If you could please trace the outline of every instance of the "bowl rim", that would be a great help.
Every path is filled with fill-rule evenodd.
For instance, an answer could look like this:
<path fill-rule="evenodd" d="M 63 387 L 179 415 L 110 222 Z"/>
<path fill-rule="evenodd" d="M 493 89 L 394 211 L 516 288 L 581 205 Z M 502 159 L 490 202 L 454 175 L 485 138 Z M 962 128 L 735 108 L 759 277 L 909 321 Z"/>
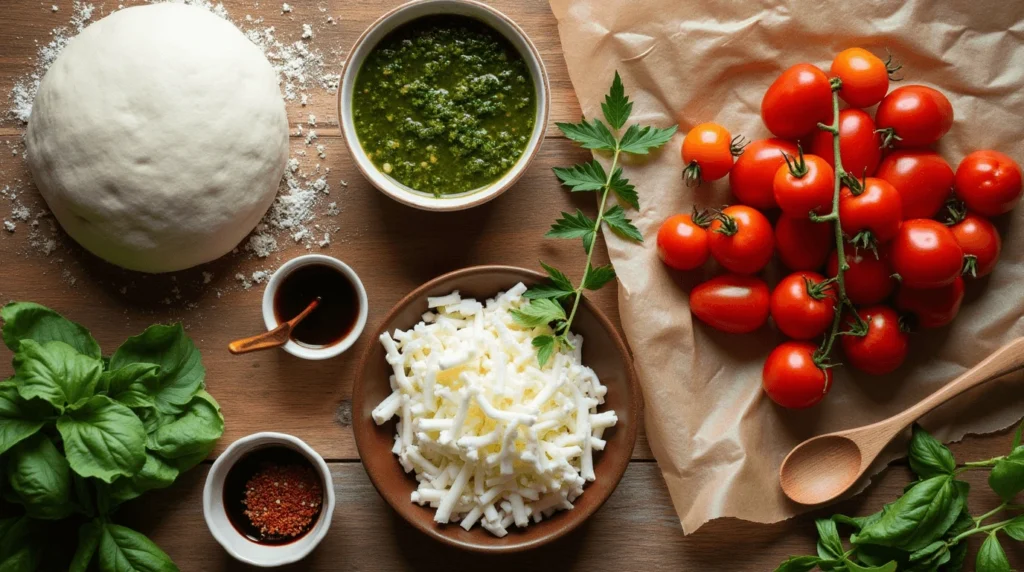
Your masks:
<path fill-rule="evenodd" d="M 555 517 L 571 517 L 566 526 L 559 527 L 548 534 L 516 543 L 503 545 L 490 545 L 456 540 L 443 533 L 441 526 L 431 526 L 418 519 L 409 518 L 409 511 L 421 508 L 410 501 L 396 504 L 384 491 L 378 477 L 361 462 L 371 482 L 382 498 L 410 525 L 429 536 L 446 544 L 477 553 L 498 554 L 526 551 L 554 541 L 568 534 L 580 526 L 605 503 L 617 487 L 631 462 L 637 438 L 643 399 L 630 352 L 622 334 L 617 330 L 613 322 L 584 295 L 581 303 L 610 336 L 624 362 L 627 375 L 626 383 L 631 397 L 626 413 L 631 421 L 626 429 L 625 446 L 629 445 L 625 461 L 613 467 L 613 471 L 604 477 L 615 482 L 604 495 L 586 509 L 559 512 Z M 547 275 L 534 270 L 508 265 L 478 265 L 451 271 L 427 281 L 400 299 L 382 319 L 376 330 L 372 341 L 367 344 L 360 358 L 353 381 L 353 415 L 352 426 L 357 450 L 362 461 L 369 432 L 377 426 L 371 417 L 363 418 L 365 372 L 377 341 L 393 318 L 415 300 L 442 282 L 490 272 L 510 272 L 541 280 L 547 279 Z M 389 451 L 389 455 L 396 464 L 397 460 Z M 450 523 L 444 526 L 459 526 Z"/>
<path fill-rule="evenodd" d="M 339 125 L 345 145 L 356 166 L 365 179 L 381 192 L 400 203 L 422 210 L 441 212 L 458 211 L 481 205 L 503 194 L 519 180 L 537 156 L 545 140 L 551 105 L 551 93 L 548 73 L 540 52 L 526 33 L 514 20 L 495 8 L 476 0 L 411 0 L 384 13 L 361 33 L 348 51 L 340 72 L 341 82 L 338 89 L 337 106 Z M 526 53 L 520 53 L 528 62 L 538 95 L 534 129 L 531 139 L 517 163 L 498 180 L 481 189 L 459 197 L 441 198 L 412 193 L 379 172 L 362 150 L 354 126 L 345 121 L 345 114 L 346 88 L 350 81 L 354 81 L 366 56 L 356 58 L 352 57 L 376 30 L 409 9 L 427 5 L 429 12 L 415 18 L 433 14 L 451 14 L 452 5 L 467 6 L 471 14 L 485 13 L 501 21 L 511 29 L 526 48 Z M 351 80 L 347 80 L 351 68 L 355 68 Z M 538 74 L 534 74 L 531 63 L 536 65 Z M 500 30 L 496 30 L 499 34 L 506 35 Z M 348 101 L 351 110 L 350 97 Z"/>

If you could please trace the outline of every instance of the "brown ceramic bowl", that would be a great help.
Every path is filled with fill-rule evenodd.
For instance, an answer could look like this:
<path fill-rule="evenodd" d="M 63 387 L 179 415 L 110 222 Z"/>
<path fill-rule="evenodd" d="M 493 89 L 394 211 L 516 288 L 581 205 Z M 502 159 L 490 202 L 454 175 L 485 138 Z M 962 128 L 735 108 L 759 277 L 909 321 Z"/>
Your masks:
<path fill-rule="evenodd" d="M 371 481 L 385 500 L 411 524 L 433 538 L 464 549 L 491 553 L 514 552 L 537 547 L 565 535 L 581 524 L 604 503 L 616 487 L 629 463 L 637 434 L 642 399 L 626 344 L 609 319 L 584 298 L 573 324 L 573 331 L 583 336 L 583 363 L 593 369 L 608 390 L 602 410 L 614 409 L 619 422 L 603 434 L 608 443 L 604 451 L 595 453 L 594 464 L 596 480 L 588 484 L 572 510 L 555 513 L 552 518 L 521 528 L 512 527 L 505 538 L 497 538 L 479 526 L 465 532 L 457 523 L 438 524 L 433 521 L 435 510 L 428 506 L 422 507 L 409 500 L 418 483 L 411 474 L 406 474 L 392 451 L 396 426 L 394 420 L 378 427 L 371 417 L 372 409 L 390 394 L 389 378 L 391 370 L 381 346 L 376 341 L 383 332 L 414 327 L 427 309 L 427 297 L 443 295 L 458 289 L 463 296 L 484 300 L 521 282 L 530 285 L 544 280 L 546 276 L 533 271 L 509 266 L 476 266 L 452 272 L 429 281 L 399 301 L 384 319 L 363 356 L 354 382 L 353 399 L 353 428 L 360 456 Z"/>

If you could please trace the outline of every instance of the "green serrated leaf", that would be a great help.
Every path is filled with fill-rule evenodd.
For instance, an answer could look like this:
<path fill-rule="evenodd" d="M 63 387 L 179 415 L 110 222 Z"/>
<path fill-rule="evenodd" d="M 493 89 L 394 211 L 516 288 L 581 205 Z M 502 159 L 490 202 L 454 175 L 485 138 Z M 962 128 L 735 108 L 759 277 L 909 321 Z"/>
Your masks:
<path fill-rule="evenodd" d="M 522 296 L 528 300 L 545 299 L 554 299 L 558 300 L 573 295 L 576 291 L 567 291 L 562 289 L 557 286 L 550 284 L 539 284 L 529 288 Z"/>
<path fill-rule="evenodd" d="M 632 223 L 626 216 L 625 212 L 620 205 L 615 205 L 606 211 L 603 216 L 604 220 L 615 233 L 623 237 L 638 242 L 643 242 L 643 237 L 639 230 Z"/>
<path fill-rule="evenodd" d="M 584 283 L 584 288 L 591 290 L 598 290 L 609 282 L 615 279 L 616 275 L 614 268 L 610 265 L 605 265 L 596 267 L 591 266 L 588 270 Z"/>
<path fill-rule="evenodd" d="M 628 180 L 622 177 L 622 168 L 616 168 L 612 175 L 611 179 L 609 183 L 609 187 L 621 201 L 635 209 L 639 209 L 639 202 L 638 195 L 635 189 L 634 185 L 630 184 Z"/>
<path fill-rule="evenodd" d="M 619 145 L 620 150 L 627 153 L 645 155 L 651 150 L 662 146 L 670 140 L 678 127 L 674 125 L 668 128 L 658 128 L 650 126 L 641 127 L 635 124 L 629 127 L 623 135 Z"/>
<path fill-rule="evenodd" d="M 628 119 L 631 113 L 633 105 L 625 94 L 624 89 L 619 73 L 616 70 L 610 90 L 601 106 L 605 118 L 614 129 L 620 129 Z"/>
<path fill-rule="evenodd" d="M 575 289 L 570 279 L 562 271 L 547 264 L 540 260 L 540 264 L 548 274 L 555 286 L 570 292 L 574 292 Z"/>
<path fill-rule="evenodd" d="M 553 171 L 562 183 L 564 185 L 570 188 L 572 192 L 589 191 L 596 191 L 602 189 L 607 181 L 607 176 L 602 166 L 596 159 L 590 162 L 578 164 L 568 168 L 554 167 Z"/>
<path fill-rule="evenodd" d="M 585 248 L 588 252 L 592 247 L 595 235 L 595 230 L 596 222 L 581 211 L 578 208 L 575 214 L 562 212 L 562 217 L 555 222 L 545 236 L 552 238 L 582 238 L 584 242 Z"/>
<path fill-rule="evenodd" d="M 566 137 L 581 145 L 584 149 L 601 150 L 616 150 L 617 142 L 615 137 L 604 123 L 599 120 L 587 121 L 584 117 L 579 124 L 565 123 L 555 123 Z"/>
<path fill-rule="evenodd" d="M 558 302 L 551 299 L 535 299 L 518 309 L 511 312 L 514 320 L 520 325 L 529 328 L 545 326 L 557 320 L 566 320 L 566 315 L 564 309 Z"/>
<path fill-rule="evenodd" d="M 537 357 L 539 365 L 543 368 L 554 353 L 556 342 L 554 337 L 550 335 L 542 335 L 532 339 L 532 346 L 537 349 Z"/>

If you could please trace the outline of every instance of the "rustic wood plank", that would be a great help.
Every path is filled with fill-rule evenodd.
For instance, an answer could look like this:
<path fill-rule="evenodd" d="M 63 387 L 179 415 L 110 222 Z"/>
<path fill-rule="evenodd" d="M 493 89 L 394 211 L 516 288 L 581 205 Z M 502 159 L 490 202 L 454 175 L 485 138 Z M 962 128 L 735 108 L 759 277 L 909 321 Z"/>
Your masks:
<path fill-rule="evenodd" d="M 331 465 L 338 503 L 327 538 L 305 561 L 287 570 L 377 571 L 422 570 L 473 570 L 488 566 L 508 571 L 536 569 L 565 571 L 622 570 L 729 570 L 770 571 L 790 554 L 814 553 L 814 517 L 826 517 L 836 512 L 859 515 L 877 511 L 883 502 L 894 500 L 911 477 L 906 469 L 890 470 L 863 496 L 814 514 L 770 526 L 732 520 L 714 521 L 688 537 L 683 535 L 655 463 L 633 462 L 609 502 L 581 529 L 546 547 L 525 553 L 494 558 L 472 554 L 441 545 L 406 524 L 376 493 L 359 464 L 337 463 Z M 117 521 L 136 526 L 152 537 L 184 570 L 248 570 L 230 558 L 207 532 L 200 504 L 206 465 L 187 475 L 171 490 L 149 493 L 145 502 L 129 505 Z M 974 490 L 972 508 L 977 514 L 993 508 L 999 501 L 986 487 L 981 474 L 971 473 L 967 476 Z M 1009 556 L 1017 567 L 1024 566 L 1024 552 L 1020 543 L 1006 543 Z M 973 540 L 971 558 L 980 543 Z"/>

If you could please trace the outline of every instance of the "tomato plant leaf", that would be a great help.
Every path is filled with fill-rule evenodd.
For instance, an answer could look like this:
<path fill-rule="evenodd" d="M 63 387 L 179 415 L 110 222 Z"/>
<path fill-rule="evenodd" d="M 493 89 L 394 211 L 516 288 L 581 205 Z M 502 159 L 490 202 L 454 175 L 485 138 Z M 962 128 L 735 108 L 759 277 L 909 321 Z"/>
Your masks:
<path fill-rule="evenodd" d="M 623 237 L 636 242 L 643 242 L 643 237 L 639 230 L 632 223 L 626 216 L 625 212 L 620 205 L 615 205 L 605 212 L 603 217 L 613 231 L 617 234 Z"/>
<path fill-rule="evenodd" d="M 1010 565 L 1006 555 L 994 531 L 987 536 L 979 550 L 976 561 L 976 572 L 1010 572 Z"/>
<path fill-rule="evenodd" d="M 944 445 L 915 423 L 912 430 L 912 437 L 909 447 L 908 457 L 911 468 L 921 479 L 925 479 L 944 474 L 951 474 L 955 471 L 956 465 L 952 452 Z"/>
<path fill-rule="evenodd" d="M 131 337 L 115 351 L 110 363 L 110 370 L 117 370 L 134 363 L 154 364 L 160 367 L 157 377 L 146 384 L 147 391 L 153 398 L 155 406 L 164 413 L 178 414 L 196 392 L 203 387 L 205 373 L 200 354 L 179 323 L 171 326 L 159 325 L 151 326 L 138 336 Z"/>
<path fill-rule="evenodd" d="M 597 290 L 601 288 L 609 282 L 615 279 L 616 275 L 614 268 L 610 264 L 596 267 L 589 267 L 583 286 L 587 289 L 592 290 Z"/>
<path fill-rule="evenodd" d="M 101 572 L 178 572 L 178 569 L 167 555 L 154 543 L 143 535 L 129 528 L 109 523 L 103 523 L 98 551 L 99 561 L 99 568 Z"/>
<path fill-rule="evenodd" d="M 101 357 L 100 346 L 86 328 L 65 318 L 56 312 L 39 304 L 28 302 L 13 302 L 0 309 L 0 317 L 4 322 L 2 337 L 6 345 L 12 352 L 16 352 L 22 340 L 32 340 L 41 344 L 52 341 L 64 342 L 83 355 L 97 359 Z"/>
<path fill-rule="evenodd" d="M 520 309 L 511 311 L 514 321 L 522 326 L 529 328 L 533 328 L 545 326 L 555 321 L 566 319 L 566 315 L 563 307 L 556 301 L 549 299 L 533 299 L 529 304 L 522 306 Z"/>
<path fill-rule="evenodd" d="M 553 170 L 558 179 L 573 192 L 590 191 L 595 191 L 603 189 L 607 181 L 607 176 L 602 166 L 596 159 L 588 163 L 578 164 L 568 168 L 558 167 L 554 167 Z"/>
<path fill-rule="evenodd" d="M 534 338 L 531 343 L 533 347 L 537 349 L 537 357 L 540 367 L 544 367 L 554 353 L 556 342 L 555 338 L 550 335 L 542 335 Z"/>
<path fill-rule="evenodd" d="M 622 177 L 622 168 L 616 168 L 609 182 L 609 187 L 621 201 L 635 209 L 639 209 L 639 198 L 634 186 L 626 179 Z"/>
<path fill-rule="evenodd" d="M 556 125 L 567 138 L 581 145 L 584 149 L 599 150 L 615 150 L 617 145 L 616 138 L 604 123 L 599 120 L 588 121 L 584 117 L 579 124 L 567 123 L 556 123 Z"/>
<path fill-rule="evenodd" d="M 41 400 L 26 400 L 20 396 L 13 381 L 0 382 L 0 456 L 16 444 L 38 432 L 45 424 L 44 417 L 53 409 Z"/>
<path fill-rule="evenodd" d="M 577 209 L 576 214 L 562 212 L 562 217 L 555 222 L 546 234 L 547 237 L 556 238 L 584 238 L 588 235 L 593 235 L 596 222 L 581 211 Z"/>
<path fill-rule="evenodd" d="M 640 126 L 634 123 L 626 131 L 623 135 L 619 143 L 620 150 L 627 153 L 645 155 L 652 149 L 660 147 L 669 141 L 675 133 L 677 129 L 676 125 L 666 128 L 660 128 L 649 126 Z"/>
<path fill-rule="evenodd" d="M 540 260 L 541 265 L 548 274 L 555 286 L 563 290 L 574 292 L 575 289 L 570 279 L 562 271 L 547 264 Z"/>
<path fill-rule="evenodd" d="M 79 407 L 71 409 L 57 420 L 57 428 L 64 442 L 65 453 L 72 470 L 84 477 L 95 477 L 108 484 L 118 477 L 134 474 L 142 468 L 145 462 L 146 435 L 142 422 L 131 410 L 106 396 L 96 395 Z"/>
<path fill-rule="evenodd" d="M 988 482 L 990 486 L 1003 500 L 1008 501 L 1024 489 L 1024 446 L 1018 446 L 1006 457 L 998 461 L 993 467 L 989 475 Z"/>
<path fill-rule="evenodd" d="M 621 129 L 631 114 L 633 105 L 625 94 L 624 87 L 619 74 L 616 70 L 610 90 L 601 106 L 603 114 L 607 122 L 611 125 L 613 129 Z"/>
<path fill-rule="evenodd" d="M 41 344 L 32 339 L 25 339 L 20 342 L 18 351 L 14 355 L 15 376 L 14 381 L 21 396 L 25 399 L 39 398 L 48 402 L 59 409 L 63 409 L 67 405 L 77 403 L 93 395 L 103 370 L 102 361 L 79 353 L 75 348 L 61 341 L 49 341 Z"/>

